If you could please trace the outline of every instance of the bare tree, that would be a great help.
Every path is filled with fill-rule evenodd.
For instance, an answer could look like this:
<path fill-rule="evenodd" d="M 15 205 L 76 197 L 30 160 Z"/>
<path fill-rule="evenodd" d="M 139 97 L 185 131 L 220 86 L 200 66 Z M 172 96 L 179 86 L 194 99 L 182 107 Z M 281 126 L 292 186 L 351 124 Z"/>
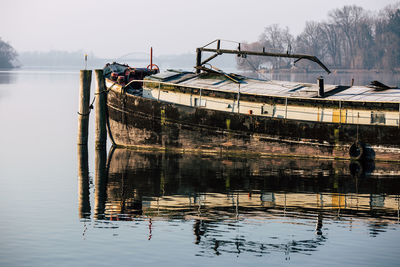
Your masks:
<path fill-rule="evenodd" d="M 358 30 L 361 28 L 363 23 L 365 23 L 366 15 L 364 9 L 361 7 L 356 6 L 345 6 L 340 9 L 336 9 L 329 13 L 329 15 L 332 20 L 340 29 L 344 36 L 343 41 L 342 47 L 344 54 L 345 65 L 351 68 L 356 68 L 355 57 L 358 43 L 356 38 L 359 38 Z"/>
<path fill-rule="evenodd" d="M 277 24 L 273 24 L 273 25 L 266 27 L 261 35 L 259 39 L 259 43 L 267 50 L 274 52 L 286 52 L 290 53 L 291 47 L 294 41 L 294 37 L 290 33 L 288 27 L 282 28 Z M 267 58 L 266 60 L 272 64 L 273 68 L 290 67 L 290 60 L 281 58 Z"/>
<path fill-rule="evenodd" d="M 296 42 L 296 51 L 302 53 L 310 54 L 314 55 L 323 60 L 327 52 L 327 47 L 325 39 L 324 32 L 320 23 L 314 22 L 307 22 L 304 31 L 297 37 Z M 314 63 L 306 61 L 301 62 L 301 66 L 308 68 L 312 67 Z"/>
<path fill-rule="evenodd" d="M 266 50 L 277 52 L 290 52 L 292 45 L 297 53 L 305 53 L 314 55 L 327 64 L 332 68 L 343 68 L 360 69 L 383 68 L 392 70 L 400 67 L 400 2 L 389 6 L 377 14 L 369 12 L 358 6 L 345 6 L 341 8 L 332 10 L 329 14 L 327 22 L 307 22 L 303 32 L 295 38 L 290 34 L 288 28 L 281 28 L 278 24 L 271 25 L 265 28 L 258 41 L 246 45 L 250 49 L 261 50 L 263 46 Z M 287 59 L 274 58 L 258 59 L 249 57 L 250 64 L 241 63 L 243 64 L 238 66 L 249 69 L 252 64 L 258 68 L 263 64 L 267 63 L 271 64 L 273 68 L 289 68 L 291 60 Z M 301 62 L 297 65 L 309 69 L 314 67 L 311 62 Z"/>
<path fill-rule="evenodd" d="M 391 70 L 400 66 L 400 14 L 399 3 L 393 6 L 389 6 L 383 10 L 376 21 L 375 26 L 375 33 L 376 45 L 375 49 L 377 56 L 380 60 L 377 62 L 376 67 L 380 67 L 385 69 L 389 69 Z"/>
<path fill-rule="evenodd" d="M 324 58 L 325 61 L 332 66 L 340 66 L 342 65 L 341 54 L 341 46 L 340 42 L 341 42 L 340 30 L 337 25 L 336 25 L 332 23 L 321 23 L 320 27 L 322 32 L 323 38 L 325 40 L 326 44 L 326 53 L 327 53 Z"/>

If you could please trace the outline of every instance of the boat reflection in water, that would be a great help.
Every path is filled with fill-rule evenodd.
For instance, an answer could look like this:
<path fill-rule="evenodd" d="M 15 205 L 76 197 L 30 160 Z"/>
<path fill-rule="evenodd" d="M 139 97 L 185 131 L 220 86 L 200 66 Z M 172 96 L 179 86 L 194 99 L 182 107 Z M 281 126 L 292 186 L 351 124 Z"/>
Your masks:
<path fill-rule="evenodd" d="M 275 251 L 297 253 L 309 253 L 327 241 L 325 233 L 333 222 L 339 221 L 349 227 L 354 223 L 361 222 L 366 225 L 370 235 L 374 236 L 387 230 L 389 226 L 399 222 L 400 166 L 381 162 L 371 162 L 363 163 L 343 161 L 278 158 L 220 158 L 212 156 L 143 152 L 121 149 L 110 150 L 107 162 L 104 150 L 96 153 L 95 190 L 93 217 L 98 223 L 114 221 L 149 220 L 149 239 L 152 233 L 151 224 L 158 220 L 176 220 L 192 224 L 194 239 L 194 243 L 201 246 L 199 254 L 240 253 L 246 252 L 258 255 Z M 262 230 L 261 225 L 273 222 L 281 225 L 290 224 L 294 227 L 303 224 L 309 226 L 304 228 L 302 238 L 297 240 L 287 240 L 279 237 L 279 232 L 266 240 L 261 240 L 256 231 Z M 87 193 L 81 193 L 81 202 L 88 201 Z M 237 231 L 241 226 L 245 230 L 238 236 Z M 90 207 L 81 210 L 90 212 Z"/>

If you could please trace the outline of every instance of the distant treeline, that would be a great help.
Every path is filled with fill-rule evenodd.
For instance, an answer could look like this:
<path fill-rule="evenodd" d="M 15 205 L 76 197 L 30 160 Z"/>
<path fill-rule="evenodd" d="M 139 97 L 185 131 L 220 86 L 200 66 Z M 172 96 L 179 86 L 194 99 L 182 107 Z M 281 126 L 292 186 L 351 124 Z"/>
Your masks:
<path fill-rule="evenodd" d="M 71 52 L 69 51 L 52 50 L 43 52 L 39 51 L 21 52 L 19 56 L 19 59 L 24 67 L 79 67 L 83 68 L 85 65 L 85 52 L 80 50 Z M 93 68 L 104 67 L 104 59 L 97 58 L 93 53 L 89 53 L 88 56 L 87 67 Z"/>
<path fill-rule="evenodd" d="M 23 67 L 85 67 L 85 62 L 84 58 L 85 52 L 81 50 L 73 51 L 51 50 L 53 51 L 32 51 L 20 53 L 19 58 Z M 122 63 L 130 64 L 136 67 L 146 67 L 150 61 L 150 54 L 137 52 L 135 53 L 128 54 L 118 58 L 102 58 L 98 57 L 92 53 L 89 53 L 87 59 L 87 68 L 102 68 L 107 63 L 115 61 Z M 178 55 L 176 56 L 163 56 L 154 58 L 154 62 L 160 65 L 161 61 L 163 62 L 167 60 L 182 62 L 185 66 L 190 64 L 189 57 L 192 59 L 191 67 L 194 65 L 194 55 Z"/>
<path fill-rule="evenodd" d="M 306 23 L 305 29 L 296 37 L 290 34 L 288 28 L 283 28 L 276 24 L 266 27 L 258 41 L 241 45 L 244 49 L 258 51 L 262 51 L 263 47 L 268 51 L 288 53 L 302 53 L 314 55 L 331 68 L 336 69 L 380 69 L 395 70 L 400 68 L 400 2 L 395 5 L 391 5 L 376 13 L 369 12 L 358 6 L 344 6 L 343 8 L 331 10 L 326 21 L 318 22 L 311 21 Z M 249 56 L 245 58 L 237 58 L 238 69 L 252 70 L 261 68 L 286 69 L 293 67 L 293 60 L 282 58 L 273 58 Z M 307 71 L 318 68 L 316 64 L 302 59 L 296 66 Z"/>
<path fill-rule="evenodd" d="M 64 51 L 50 51 L 42 52 L 34 51 L 32 52 L 23 52 L 19 54 L 19 59 L 23 67 L 78 67 L 82 68 L 85 66 L 84 55 L 84 51 L 76 51 L 72 52 Z M 146 53 L 139 53 L 128 54 L 122 57 L 112 59 L 100 58 L 91 53 L 88 56 L 88 60 L 87 67 L 92 69 L 95 68 L 102 68 L 107 63 L 115 61 L 128 64 L 135 67 L 146 67 L 150 62 L 150 56 Z M 188 54 L 170 55 L 160 55 L 154 57 L 153 62 L 163 69 L 172 68 L 191 70 L 195 64 L 196 57 L 195 54 L 187 53 Z M 232 68 L 235 64 L 235 59 L 232 57 L 221 57 L 215 60 L 215 61 L 218 66 L 226 68 Z"/>

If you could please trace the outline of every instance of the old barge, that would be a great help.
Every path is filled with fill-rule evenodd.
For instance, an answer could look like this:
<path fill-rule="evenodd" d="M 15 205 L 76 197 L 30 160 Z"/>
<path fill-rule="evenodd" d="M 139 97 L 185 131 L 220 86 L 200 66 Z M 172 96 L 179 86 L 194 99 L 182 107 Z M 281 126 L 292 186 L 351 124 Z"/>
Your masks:
<path fill-rule="evenodd" d="M 261 156 L 276 155 L 329 158 L 353 159 L 374 158 L 378 160 L 400 161 L 400 90 L 396 88 L 359 86 L 324 85 L 322 78 L 315 84 L 255 79 L 233 74 L 229 74 L 212 67 L 207 67 L 210 60 L 223 53 L 237 54 L 239 56 L 253 55 L 287 57 L 314 61 L 328 72 L 330 71 L 315 57 L 307 55 L 283 54 L 250 51 L 221 49 L 219 40 L 216 48 L 201 47 L 197 49 L 196 72 L 169 70 L 159 73 L 158 68 L 151 63 L 146 69 L 137 69 L 115 63 L 107 65 L 104 70 L 108 92 L 107 97 L 108 129 L 114 146 L 158 150 L 189 152 L 241 154 L 256 154 Z M 203 52 L 215 53 L 205 60 L 201 60 Z"/>

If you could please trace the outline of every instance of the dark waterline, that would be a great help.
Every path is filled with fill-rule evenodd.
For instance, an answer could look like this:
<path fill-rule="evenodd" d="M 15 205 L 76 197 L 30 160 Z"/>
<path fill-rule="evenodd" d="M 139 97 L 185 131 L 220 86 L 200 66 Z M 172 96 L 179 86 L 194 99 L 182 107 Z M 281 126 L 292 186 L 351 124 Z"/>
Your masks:
<path fill-rule="evenodd" d="M 95 151 L 92 134 L 87 150 L 76 149 L 79 75 L 78 71 L 19 70 L 0 72 L 0 118 L 1 126 L 0 210 L 3 216 L 0 222 L 1 245 L 0 266 L 76 266 L 145 265 L 156 264 L 160 266 L 249 265 L 282 265 L 293 264 L 302 266 L 339 265 L 388 266 L 399 264 L 399 229 L 400 166 L 378 162 L 360 164 L 343 161 L 315 161 L 278 158 L 224 158 L 195 155 L 180 155 L 120 150 Z M 94 129 L 92 119 L 90 127 Z"/>

